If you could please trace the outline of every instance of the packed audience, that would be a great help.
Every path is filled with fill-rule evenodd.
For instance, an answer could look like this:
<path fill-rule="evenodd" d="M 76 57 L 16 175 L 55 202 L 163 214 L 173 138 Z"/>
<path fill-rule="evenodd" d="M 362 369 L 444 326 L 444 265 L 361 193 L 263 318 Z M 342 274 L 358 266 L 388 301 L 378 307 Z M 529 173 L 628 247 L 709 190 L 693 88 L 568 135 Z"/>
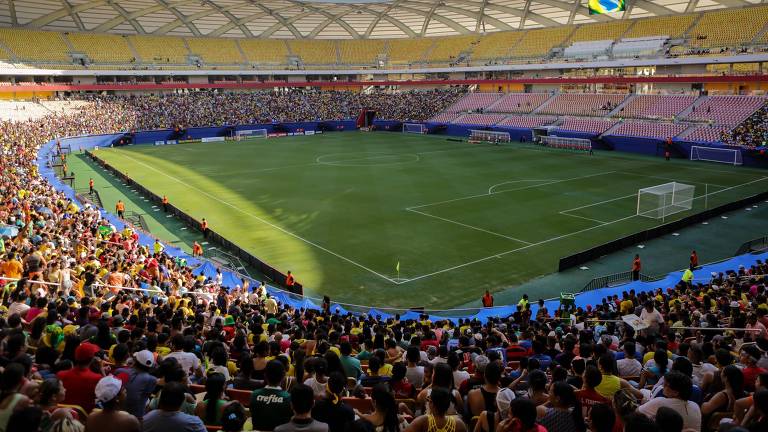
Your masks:
<path fill-rule="evenodd" d="M 768 143 L 768 103 L 759 110 L 753 114 L 745 121 L 735 128 L 722 134 L 722 141 L 729 145 L 755 148 L 754 147 L 766 146 Z"/>
<path fill-rule="evenodd" d="M 70 201 L 38 175 L 35 159 L 40 143 L 57 136 L 108 131 L 138 116 L 123 113 L 115 100 L 103 100 L 76 115 L 52 117 L 43 122 L 0 124 L 0 222 L 19 231 L 2 237 L 0 244 L 0 282 L 3 288 L 0 320 L 0 432 L 145 431 L 377 431 L 392 432 L 475 431 L 528 432 L 711 431 L 768 431 L 768 304 L 766 288 L 767 262 L 725 273 L 713 273 L 709 281 L 683 282 L 651 292 L 630 291 L 603 299 L 601 304 L 548 310 L 542 300 L 533 305 L 525 295 L 512 315 L 483 322 L 472 319 L 431 321 L 426 314 L 417 320 L 338 313 L 325 301 L 321 310 L 295 309 L 268 296 L 263 285 L 251 287 L 245 282 L 228 293 L 213 280 L 197 277 L 183 260 L 167 256 L 160 247 L 140 245 L 133 229 L 117 230 L 93 208 Z M 154 110 L 156 123 L 175 121 Z M 627 325 L 620 317 L 636 314 L 640 320 Z"/>

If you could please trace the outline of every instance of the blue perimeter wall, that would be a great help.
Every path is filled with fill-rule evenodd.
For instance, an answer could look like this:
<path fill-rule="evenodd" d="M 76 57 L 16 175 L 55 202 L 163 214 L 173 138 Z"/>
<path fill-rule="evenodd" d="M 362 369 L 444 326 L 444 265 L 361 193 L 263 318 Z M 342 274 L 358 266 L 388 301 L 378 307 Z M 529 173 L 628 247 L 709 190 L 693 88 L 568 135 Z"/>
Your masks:
<path fill-rule="evenodd" d="M 620 286 L 600 289 L 578 294 L 575 302 L 578 307 L 601 304 L 603 298 L 633 289 L 638 293 L 674 287 L 681 278 L 682 271 L 669 273 L 663 280 L 651 282 L 632 282 Z M 56 176 L 53 168 L 47 165 L 55 150 L 55 139 L 39 148 L 37 163 L 40 174 L 53 186 L 82 207 L 83 203 L 78 201 L 74 190 Z M 489 308 L 464 309 L 458 310 L 448 316 L 429 314 L 432 321 L 448 319 L 456 323 L 459 318 L 477 319 L 484 322 L 489 318 L 505 318 L 516 311 L 516 304 Z M 758 259 L 765 261 L 768 257 L 767 252 L 760 254 L 746 254 L 717 263 L 703 266 L 694 272 L 696 281 L 708 281 L 711 272 L 724 272 L 737 269 L 740 264 L 748 268 Z M 61 138 L 62 144 L 69 145 L 73 152 L 100 147 L 107 147 L 125 134 L 113 134 Z M 296 308 L 321 310 L 319 299 L 300 297 L 273 286 L 268 286 L 268 293 L 278 301 Z M 178 248 L 164 244 L 166 253 L 173 257 L 184 258 L 189 266 L 196 268 L 193 273 L 215 278 L 216 265 L 208 261 L 194 258 Z M 333 122 L 307 122 L 282 124 L 289 130 L 314 130 L 322 123 L 335 126 L 340 131 L 356 130 L 354 120 Z M 137 132 L 138 142 L 147 143 L 170 139 L 173 130 Z M 191 128 L 187 132 L 195 138 L 220 136 L 230 130 L 230 126 L 229 127 Z M 361 312 L 359 308 L 349 312 L 343 304 L 331 303 L 331 310 L 344 314 L 348 312 L 366 314 L 385 318 L 395 315 L 384 310 L 374 308 Z M 223 269 L 224 285 L 231 289 L 240 282 L 240 275 Z M 127 225 L 114 215 L 100 208 L 101 215 L 120 231 Z M 448 125 L 450 135 L 467 136 L 471 126 Z M 155 238 L 132 227 L 139 235 L 139 243 L 151 247 Z M 526 140 L 530 141 L 530 129 L 511 129 L 493 128 L 493 130 L 514 131 L 522 136 L 527 133 Z M 408 311 L 400 314 L 401 319 L 420 319 L 419 311 Z M 550 312 L 559 308 L 559 298 L 544 302 Z M 236 126 L 243 129 L 265 128 L 272 131 L 274 125 Z M 401 122 L 389 123 L 389 130 L 401 130 Z M 534 317 L 539 306 L 534 301 L 530 304 Z M 637 138 L 621 137 L 626 145 Z M 652 147 L 647 143 L 638 143 L 637 147 Z M 252 287 L 258 286 L 258 281 L 250 280 Z M 436 127 L 434 123 L 427 123 L 428 128 Z M 578 138 L 587 138 L 586 133 Z M 567 131 L 558 136 L 566 136 Z M 476 313 L 460 313 L 471 311 Z"/>

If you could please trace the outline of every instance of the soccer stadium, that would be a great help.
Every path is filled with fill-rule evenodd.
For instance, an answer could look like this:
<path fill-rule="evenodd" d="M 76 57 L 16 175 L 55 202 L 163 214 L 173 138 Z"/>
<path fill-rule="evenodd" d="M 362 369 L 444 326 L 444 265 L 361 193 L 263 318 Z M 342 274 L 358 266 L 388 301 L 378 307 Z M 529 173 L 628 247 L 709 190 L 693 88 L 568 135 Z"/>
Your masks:
<path fill-rule="evenodd" d="M 344 431 L 411 432 L 768 432 L 768 32 L 768 2 L 754 0 L 4 0 L 0 8 L 0 432 Z"/>

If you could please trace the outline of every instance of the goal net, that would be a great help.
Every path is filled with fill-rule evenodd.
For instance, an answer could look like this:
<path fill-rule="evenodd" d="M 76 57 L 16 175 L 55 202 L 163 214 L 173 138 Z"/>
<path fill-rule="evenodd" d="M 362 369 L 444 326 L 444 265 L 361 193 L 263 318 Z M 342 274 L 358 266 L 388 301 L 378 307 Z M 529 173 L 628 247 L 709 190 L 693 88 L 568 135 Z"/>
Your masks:
<path fill-rule="evenodd" d="M 423 124 L 415 123 L 403 123 L 403 128 L 402 132 L 405 133 L 426 134 L 427 133 L 427 129 L 426 128 Z"/>
<path fill-rule="evenodd" d="M 692 209 L 694 197 L 695 186 L 676 182 L 668 183 L 646 188 L 639 189 L 637 197 L 637 215 L 651 218 L 660 219 L 664 218 L 673 214 Z"/>
<path fill-rule="evenodd" d="M 244 139 L 257 138 L 267 138 L 268 134 L 266 129 L 251 129 L 249 130 L 238 130 L 234 132 L 234 136 L 235 140 L 239 141 Z"/>
<path fill-rule="evenodd" d="M 701 161 L 716 162 L 737 165 L 742 165 L 742 155 L 740 149 L 719 148 L 700 146 L 692 146 L 691 149 L 690 160 L 695 161 Z"/>
<path fill-rule="evenodd" d="M 507 132 L 496 131 L 476 130 L 470 130 L 469 142 L 474 143 L 484 142 L 491 143 L 507 143 L 511 141 L 510 134 Z"/>
<path fill-rule="evenodd" d="M 590 139 L 561 137 L 553 136 L 540 136 L 540 144 L 546 147 L 558 149 L 592 152 L 592 143 Z"/>

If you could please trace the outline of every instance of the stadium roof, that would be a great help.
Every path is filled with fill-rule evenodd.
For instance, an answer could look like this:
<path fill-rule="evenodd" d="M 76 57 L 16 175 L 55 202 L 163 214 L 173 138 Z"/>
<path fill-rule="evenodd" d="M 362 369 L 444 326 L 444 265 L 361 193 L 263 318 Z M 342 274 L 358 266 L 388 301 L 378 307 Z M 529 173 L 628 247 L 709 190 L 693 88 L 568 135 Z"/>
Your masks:
<path fill-rule="evenodd" d="M 454 35 L 541 27 L 680 13 L 757 4 L 765 0 L 627 0 L 627 10 L 623 13 L 608 15 L 589 15 L 587 0 L 351 0 L 221 0 L 0 0 L 0 26 L 18 26 L 63 31 L 85 31 L 127 34 L 154 34 L 158 35 L 291 38 L 330 38 L 334 39 L 389 38 Z"/>

